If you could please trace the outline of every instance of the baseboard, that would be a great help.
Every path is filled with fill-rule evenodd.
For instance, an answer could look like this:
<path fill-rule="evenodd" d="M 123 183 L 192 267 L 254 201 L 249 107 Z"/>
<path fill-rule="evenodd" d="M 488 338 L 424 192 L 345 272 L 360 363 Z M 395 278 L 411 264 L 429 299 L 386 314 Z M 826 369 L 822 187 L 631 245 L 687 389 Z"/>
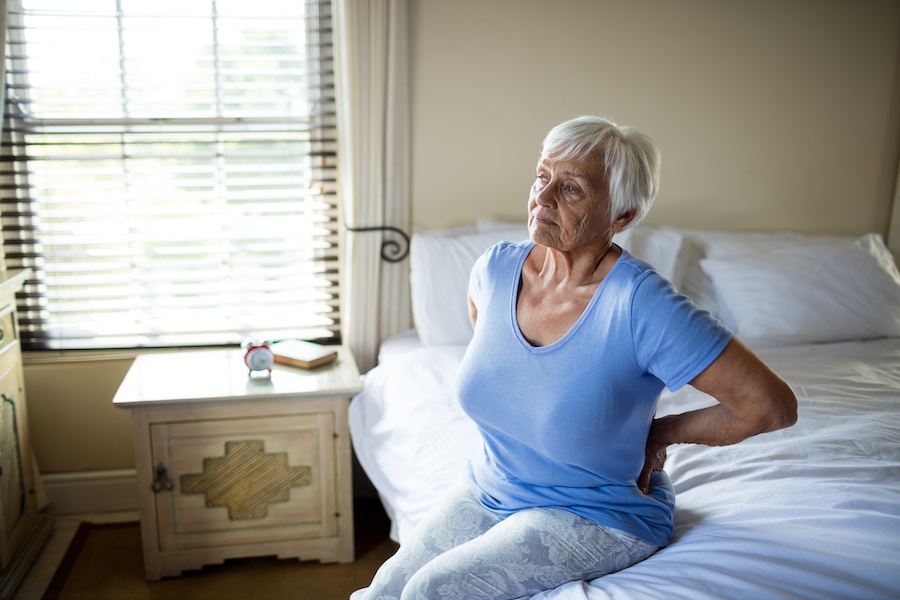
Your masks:
<path fill-rule="evenodd" d="M 43 474 L 42 479 L 49 504 L 45 512 L 54 515 L 66 515 L 138 510 L 137 477 L 134 469 L 87 471 Z"/>

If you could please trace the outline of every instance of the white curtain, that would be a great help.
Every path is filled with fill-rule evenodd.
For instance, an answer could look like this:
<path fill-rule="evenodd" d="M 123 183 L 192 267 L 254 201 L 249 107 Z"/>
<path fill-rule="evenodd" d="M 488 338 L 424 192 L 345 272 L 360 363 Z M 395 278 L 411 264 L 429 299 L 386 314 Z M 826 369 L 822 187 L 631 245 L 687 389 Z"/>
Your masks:
<path fill-rule="evenodd" d="M 349 227 L 393 226 L 408 232 L 410 221 L 409 180 L 408 4 L 407 0 L 334 0 L 335 60 L 338 109 L 339 168 L 345 225 Z M 361 372 L 366 372 L 376 364 L 378 344 L 388 336 L 411 327 L 408 260 L 390 264 L 381 259 L 381 243 L 393 235 L 378 232 L 354 233 L 346 232 L 342 267 L 342 333 L 345 343 L 351 347 Z"/>

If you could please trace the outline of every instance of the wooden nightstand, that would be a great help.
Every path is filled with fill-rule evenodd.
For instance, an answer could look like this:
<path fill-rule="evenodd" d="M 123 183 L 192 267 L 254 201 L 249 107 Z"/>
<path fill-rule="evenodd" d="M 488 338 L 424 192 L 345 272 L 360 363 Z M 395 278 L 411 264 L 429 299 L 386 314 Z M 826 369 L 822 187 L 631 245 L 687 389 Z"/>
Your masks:
<path fill-rule="evenodd" d="M 27 407 L 15 296 L 31 273 L 30 269 L 16 272 L 0 271 L 0 598 L 5 599 L 12 597 L 16 588 L 39 553 L 52 531 L 52 520 L 38 511 L 28 426 Z"/>
<path fill-rule="evenodd" d="M 359 374 L 351 353 L 342 347 L 336 363 L 310 371 L 276 365 L 269 377 L 248 374 L 241 350 L 185 351 L 141 355 L 135 360 L 114 399 L 115 405 L 132 411 L 136 469 L 138 477 L 144 559 L 147 580 L 156 580 L 231 558 L 269 555 L 327 562 L 352 562 L 354 558 L 350 437 L 347 422 L 347 403 L 360 389 Z"/>

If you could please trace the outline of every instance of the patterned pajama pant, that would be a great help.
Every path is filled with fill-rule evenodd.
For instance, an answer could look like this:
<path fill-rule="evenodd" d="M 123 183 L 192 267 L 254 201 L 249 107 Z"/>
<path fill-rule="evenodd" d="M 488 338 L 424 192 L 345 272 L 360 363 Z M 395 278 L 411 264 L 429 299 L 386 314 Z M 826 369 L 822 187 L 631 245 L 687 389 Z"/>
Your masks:
<path fill-rule="evenodd" d="M 523 510 L 504 518 L 483 506 L 472 493 L 466 481 L 460 481 L 432 508 L 414 532 L 411 540 L 401 546 L 397 553 L 378 570 L 370 586 L 353 593 L 350 600 L 444 600 L 511 599 L 526 598 L 570 581 L 591 579 L 623 569 L 648 557 L 658 548 L 626 533 L 603 527 L 562 509 L 542 508 Z"/>

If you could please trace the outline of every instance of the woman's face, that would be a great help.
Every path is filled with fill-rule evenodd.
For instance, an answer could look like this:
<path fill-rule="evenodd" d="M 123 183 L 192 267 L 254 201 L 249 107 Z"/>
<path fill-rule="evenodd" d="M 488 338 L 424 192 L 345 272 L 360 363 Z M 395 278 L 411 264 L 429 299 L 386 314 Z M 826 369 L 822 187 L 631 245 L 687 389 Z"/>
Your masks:
<path fill-rule="evenodd" d="M 618 229 L 611 216 L 605 171 L 602 160 L 596 155 L 591 155 L 586 158 L 561 161 L 543 157 L 537 165 L 536 177 L 530 191 L 528 206 L 528 226 L 531 239 L 536 243 L 562 251 L 571 251 L 584 246 L 596 245 L 604 252 L 612 236 Z"/>

